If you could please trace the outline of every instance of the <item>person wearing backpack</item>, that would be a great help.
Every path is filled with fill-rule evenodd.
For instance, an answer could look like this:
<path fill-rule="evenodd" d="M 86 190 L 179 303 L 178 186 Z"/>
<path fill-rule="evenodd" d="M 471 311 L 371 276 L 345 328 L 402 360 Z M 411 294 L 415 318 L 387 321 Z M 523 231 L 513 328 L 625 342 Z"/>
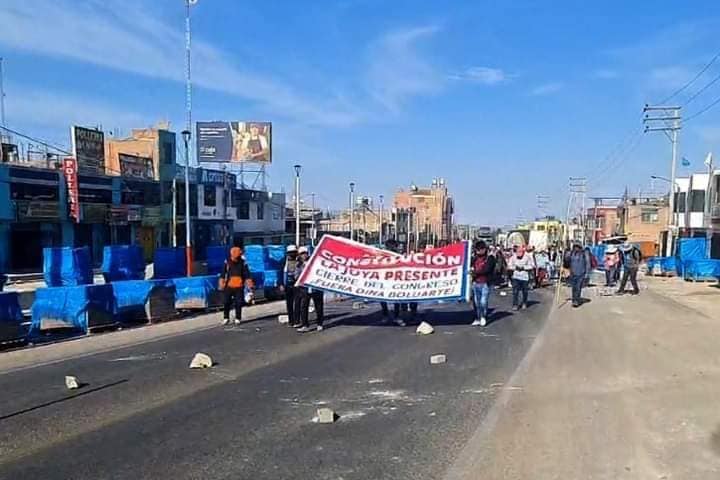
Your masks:
<path fill-rule="evenodd" d="M 633 288 L 632 295 L 639 295 L 639 289 L 637 281 L 637 275 L 642 258 L 642 252 L 634 245 L 626 241 L 623 245 L 622 249 L 624 253 L 624 270 L 620 286 L 616 295 L 623 295 L 625 292 L 625 287 L 629 278 Z"/>
<path fill-rule="evenodd" d="M 235 312 L 234 325 L 240 324 L 242 315 L 242 309 L 245 299 L 245 287 L 253 288 L 253 282 L 250 271 L 245 261 L 242 256 L 242 249 L 239 247 L 234 247 L 230 249 L 230 256 L 225 262 L 220 280 L 220 288 L 224 293 L 224 304 L 222 325 L 228 325 L 230 322 L 230 310 L 234 303 Z"/>
<path fill-rule="evenodd" d="M 473 283 L 472 288 L 475 311 L 475 318 L 471 325 L 474 326 L 487 326 L 488 306 L 492 276 L 495 270 L 496 261 L 494 256 L 489 255 L 487 244 L 481 240 L 474 245 L 474 257 L 472 260 L 472 273 Z"/>
<path fill-rule="evenodd" d="M 563 262 L 563 267 L 569 271 L 569 282 L 572 288 L 572 305 L 575 309 L 581 305 L 581 294 L 587 273 L 589 270 L 588 258 L 581 245 L 577 243 L 573 245 L 572 250 L 566 253 Z"/>

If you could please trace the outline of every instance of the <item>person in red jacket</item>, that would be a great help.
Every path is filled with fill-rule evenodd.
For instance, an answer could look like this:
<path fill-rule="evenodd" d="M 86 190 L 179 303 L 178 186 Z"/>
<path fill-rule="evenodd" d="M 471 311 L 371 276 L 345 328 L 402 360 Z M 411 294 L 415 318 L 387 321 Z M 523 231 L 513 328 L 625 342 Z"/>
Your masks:
<path fill-rule="evenodd" d="M 492 275 L 495 268 L 495 258 L 488 254 L 488 249 L 485 241 L 478 241 L 474 247 L 474 256 L 472 260 L 472 273 L 473 283 L 472 288 L 475 310 L 475 318 L 471 325 L 474 326 L 487 326 L 488 307 Z"/>

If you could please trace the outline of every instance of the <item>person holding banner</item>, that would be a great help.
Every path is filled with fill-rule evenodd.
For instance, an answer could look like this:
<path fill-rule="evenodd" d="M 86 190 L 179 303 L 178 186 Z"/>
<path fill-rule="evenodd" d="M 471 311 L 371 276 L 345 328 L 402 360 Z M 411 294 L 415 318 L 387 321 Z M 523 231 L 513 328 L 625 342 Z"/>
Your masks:
<path fill-rule="evenodd" d="M 299 323 L 295 323 L 294 307 L 295 285 L 297 278 L 296 274 L 298 250 L 295 245 L 290 245 L 286 247 L 286 256 L 284 268 L 284 275 L 283 288 L 285 297 L 287 314 L 289 321 L 289 326 L 294 327 L 299 327 Z"/>
<path fill-rule="evenodd" d="M 295 303 L 294 307 L 295 321 L 295 325 L 299 324 L 298 333 L 306 333 L 311 331 L 309 325 L 309 305 L 311 297 L 310 288 L 305 286 L 295 287 Z M 309 258 L 309 251 L 307 247 L 303 246 L 298 249 L 298 259 L 296 269 L 296 278 L 299 278 L 307 265 Z M 318 326 L 318 332 L 323 329 L 321 322 Z"/>
<path fill-rule="evenodd" d="M 526 252 L 524 246 L 518 246 L 516 252 L 510 260 L 509 267 L 512 271 L 513 307 L 514 311 L 527 308 L 528 293 L 530 277 L 530 273 L 535 267 L 533 260 Z"/>
<path fill-rule="evenodd" d="M 406 323 L 400 318 L 401 304 L 399 303 L 394 303 L 393 308 L 393 321 L 397 326 L 405 327 Z M 385 249 L 392 252 L 396 253 L 400 253 L 401 248 L 398 243 L 398 242 L 393 239 L 388 239 L 385 244 Z M 381 307 L 382 311 L 383 323 L 386 323 L 390 321 L 389 307 L 387 302 L 380 302 Z"/>
<path fill-rule="evenodd" d="M 473 283 L 472 288 L 475 310 L 475 318 L 471 325 L 474 326 L 487 326 L 488 305 L 490 292 L 490 284 L 492 275 L 495 269 L 496 258 L 488 254 L 488 249 L 486 243 L 481 240 L 474 245 L 474 257 L 472 260 L 472 269 Z"/>

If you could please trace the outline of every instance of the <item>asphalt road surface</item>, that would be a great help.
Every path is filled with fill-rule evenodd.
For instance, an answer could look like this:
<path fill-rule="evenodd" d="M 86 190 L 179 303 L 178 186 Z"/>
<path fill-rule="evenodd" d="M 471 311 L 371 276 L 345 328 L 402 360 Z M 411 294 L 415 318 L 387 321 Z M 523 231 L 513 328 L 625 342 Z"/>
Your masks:
<path fill-rule="evenodd" d="M 348 301 L 326 306 L 329 328 L 320 333 L 299 334 L 271 318 L 249 322 L 237 327 L 212 329 L 0 375 L 0 479 L 11 479 L 421 479 L 442 478 L 473 432 L 477 429 L 547 320 L 553 291 L 532 292 L 533 304 L 525 311 L 510 313 L 510 296 L 494 295 L 491 300 L 495 309 L 492 321 L 486 328 L 470 327 L 471 313 L 467 304 L 450 303 L 420 306 L 420 317 L 436 327 L 433 336 L 417 336 L 414 327 L 381 326 L 378 305 L 354 311 Z M 195 351 L 209 353 L 218 364 L 209 370 L 188 370 L 188 365 Z M 334 424 L 319 424 L 314 418 L 320 405 L 334 409 L 340 417 Z M 66 391 L 64 375 L 73 374 L 86 384 L 80 390 Z M 438 353 L 447 354 L 447 364 L 429 365 L 429 356 Z"/>

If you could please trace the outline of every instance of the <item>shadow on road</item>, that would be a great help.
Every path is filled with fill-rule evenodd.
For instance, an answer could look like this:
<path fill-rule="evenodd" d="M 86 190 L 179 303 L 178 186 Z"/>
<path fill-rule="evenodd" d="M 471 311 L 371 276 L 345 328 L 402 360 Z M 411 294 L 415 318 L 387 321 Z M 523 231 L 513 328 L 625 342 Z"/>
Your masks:
<path fill-rule="evenodd" d="M 128 382 L 127 378 L 122 380 L 81 391 L 73 395 L 63 397 L 30 407 L 14 412 L 0 416 L 0 421 L 6 420 L 13 417 L 21 415 L 50 406 L 54 405 L 80 397 L 115 386 Z M 88 385 L 86 384 L 81 384 L 81 388 Z"/>

